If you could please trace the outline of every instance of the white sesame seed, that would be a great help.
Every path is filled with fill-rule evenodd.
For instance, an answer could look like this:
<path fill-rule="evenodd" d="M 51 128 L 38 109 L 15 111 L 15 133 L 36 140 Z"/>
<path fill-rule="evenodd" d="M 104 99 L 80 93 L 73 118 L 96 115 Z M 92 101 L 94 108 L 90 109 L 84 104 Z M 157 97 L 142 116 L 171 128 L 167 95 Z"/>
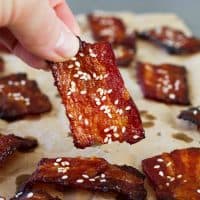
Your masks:
<path fill-rule="evenodd" d="M 101 99 L 102 101 L 106 100 L 106 96 L 103 96 Z"/>
<path fill-rule="evenodd" d="M 113 93 L 112 92 L 112 89 L 110 89 L 106 92 L 109 94 Z"/>
<path fill-rule="evenodd" d="M 122 133 L 125 133 L 126 131 L 126 127 L 122 127 Z"/>
<path fill-rule="evenodd" d="M 106 179 L 100 179 L 100 182 L 106 182 Z"/>
<path fill-rule="evenodd" d="M 89 181 L 94 182 L 95 182 L 95 179 L 94 178 L 90 178 Z"/>
<path fill-rule="evenodd" d="M 58 167 L 58 170 L 57 168 L 58 173 L 66 173 L 69 168 L 70 167 Z"/>
<path fill-rule="evenodd" d="M 170 182 L 172 182 L 176 179 L 174 177 L 171 177 Z"/>
<path fill-rule="evenodd" d="M 105 73 L 104 78 L 106 78 L 110 75 L 108 74 L 106 74 Z"/>
<path fill-rule="evenodd" d="M 89 179 L 89 176 L 85 174 L 83 174 L 82 177 L 86 179 Z"/>
<path fill-rule="evenodd" d="M 168 162 L 166 165 L 167 167 L 171 166 L 172 162 Z"/>
<path fill-rule="evenodd" d="M 62 161 L 62 158 L 57 158 L 56 161 L 58 163 Z"/>
<path fill-rule="evenodd" d="M 137 135 L 135 135 L 134 134 L 133 139 L 137 139 L 141 137 Z"/>
<path fill-rule="evenodd" d="M 172 93 L 170 93 L 169 96 L 170 99 L 175 99 L 176 97 L 176 95 Z"/>
<path fill-rule="evenodd" d="M 110 131 L 110 128 L 105 128 L 104 131 L 106 133 Z"/>
<path fill-rule="evenodd" d="M 113 102 L 115 103 L 113 104 L 118 105 L 119 101 L 118 99 Z"/>
<path fill-rule="evenodd" d="M 163 171 L 159 171 L 159 175 L 163 177 L 164 176 L 164 172 Z"/>
<path fill-rule="evenodd" d="M 105 174 L 101 174 L 101 178 L 105 178 Z"/>
<path fill-rule="evenodd" d="M 67 161 L 62 161 L 61 164 L 63 167 L 68 166 L 71 164 Z"/>
<path fill-rule="evenodd" d="M 82 115 L 79 115 L 78 118 L 79 121 L 83 120 L 82 119 Z"/>
<path fill-rule="evenodd" d="M 70 114 L 68 114 L 69 118 L 73 118 L 72 114 L 68 113 Z"/>
<path fill-rule="evenodd" d="M 79 183 L 83 183 L 85 181 L 82 179 L 77 179 L 76 182 Z"/>
<path fill-rule="evenodd" d="M 170 185 L 169 181 L 168 183 L 167 181 L 166 186 L 169 187 Z"/>
<path fill-rule="evenodd" d="M 97 57 L 97 55 L 93 53 L 90 53 L 90 56 L 93 57 Z"/>
<path fill-rule="evenodd" d="M 84 54 L 83 53 L 79 53 L 80 56 L 83 57 L 84 57 Z"/>
<path fill-rule="evenodd" d="M 58 166 L 59 164 L 56 162 L 54 162 L 54 166 Z"/>
<path fill-rule="evenodd" d="M 30 191 L 27 195 L 27 198 L 32 198 L 33 197 L 33 193 L 31 192 Z"/>
<path fill-rule="evenodd" d="M 200 195 L 200 189 L 197 189 L 197 193 L 199 193 Z"/>
<path fill-rule="evenodd" d="M 193 112 L 194 115 L 197 115 L 198 113 L 197 109 L 196 111 L 195 109 Z"/>
<path fill-rule="evenodd" d="M 157 162 L 164 162 L 164 160 L 160 158 L 159 159 L 158 157 Z"/>
<path fill-rule="evenodd" d="M 85 95 L 83 94 L 87 94 L 87 91 L 86 90 L 82 90 L 81 92 L 80 90 L 80 94 Z"/>
<path fill-rule="evenodd" d="M 89 124 L 89 123 L 88 119 L 85 119 L 84 122 L 87 127 Z"/>
<path fill-rule="evenodd" d="M 182 178 L 183 175 L 179 174 L 178 176 L 177 174 L 177 178 L 180 178 L 178 179 Z"/>
<path fill-rule="evenodd" d="M 128 106 L 124 109 L 127 111 L 131 110 L 131 106 Z"/>
<path fill-rule="evenodd" d="M 78 59 L 76 57 L 72 57 L 71 59 L 72 61 L 76 61 Z"/>
<path fill-rule="evenodd" d="M 75 65 L 71 64 L 67 67 L 70 69 L 74 67 L 74 66 Z"/>
<path fill-rule="evenodd" d="M 81 66 L 79 61 L 75 61 L 75 66 L 80 67 Z"/>
<path fill-rule="evenodd" d="M 119 138 L 119 134 L 118 133 L 114 133 L 114 137 L 117 138 Z"/>
<path fill-rule="evenodd" d="M 23 194 L 23 192 L 20 192 L 16 194 L 15 197 L 17 198 Z"/>
<path fill-rule="evenodd" d="M 104 139 L 104 143 L 108 143 L 109 138 L 106 136 Z"/>
<path fill-rule="evenodd" d="M 156 165 L 155 164 L 154 169 L 159 169 L 160 167 L 160 165 Z"/>
<path fill-rule="evenodd" d="M 60 178 L 64 180 L 67 179 L 69 178 L 67 177 L 69 176 L 65 175 Z"/>

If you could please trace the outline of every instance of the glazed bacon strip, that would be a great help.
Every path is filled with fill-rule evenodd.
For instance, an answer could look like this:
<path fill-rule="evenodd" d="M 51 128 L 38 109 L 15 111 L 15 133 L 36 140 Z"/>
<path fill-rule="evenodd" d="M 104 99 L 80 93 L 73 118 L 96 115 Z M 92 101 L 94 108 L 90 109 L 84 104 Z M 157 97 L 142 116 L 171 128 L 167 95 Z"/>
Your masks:
<path fill-rule="evenodd" d="M 39 88 L 36 82 L 32 80 L 27 80 L 27 75 L 22 73 L 17 73 L 19 74 L 13 74 L 0 78 L 0 118 L 1 118 L 8 121 L 12 121 L 26 117 L 26 116 L 37 115 L 48 112 L 52 109 L 51 104 L 47 96 L 42 93 Z"/>
<path fill-rule="evenodd" d="M 88 19 L 94 39 L 97 41 L 104 41 L 108 42 L 112 44 L 115 51 L 115 53 L 117 65 L 122 66 L 127 66 L 131 63 L 135 56 L 136 50 L 136 40 L 135 33 L 128 35 L 126 29 L 125 25 L 121 19 L 116 17 L 105 16 L 101 16 L 96 14 L 88 14 Z"/>
<path fill-rule="evenodd" d="M 124 142 L 125 141 L 132 144 L 144 138 L 144 132 L 139 114 L 137 109 L 125 86 L 119 71 L 116 65 L 112 49 L 109 43 L 105 42 L 91 44 L 83 42 L 77 56 L 63 63 L 52 64 L 52 69 L 56 86 L 57 86 L 65 106 L 67 115 L 70 121 L 72 134 L 74 138 L 75 147 L 83 148 L 97 144 L 105 144 L 114 141 Z"/>
<path fill-rule="evenodd" d="M 144 188 L 144 177 L 139 171 L 134 168 L 126 166 L 118 166 L 109 164 L 107 161 L 101 158 L 81 158 L 67 158 L 47 159 L 45 158 L 40 161 L 36 170 L 32 175 L 24 186 L 21 190 L 34 188 L 33 187 L 38 184 L 46 184 L 55 185 L 56 188 L 64 191 L 70 188 L 73 189 L 83 189 L 91 191 L 103 192 L 110 193 L 114 193 L 118 195 L 121 199 L 130 200 L 144 200 L 146 196 L 146 192 Z"/>
<path fill-rule="evenodd" d="M 173 104 L 188 105 L 190 104 L 188 91 L 187 76 L 187 72 L 185 68 L 184 67 L 170 64 L 162 64 L 158 65 L 147 63 L 138 63 L 137 66 L 137 76 L 138 82 L 140 85 L 144 95 L 146 98 L 169 104 Z"/>
<path fill-rule="evenodd" d="M 150 158 L 143 160 L 142 164 L 144 172 L 147 176 L 156 193 L 157 199 L 167 200 L 171 199 L 176 200 L 190 199 L 195 200 L 199 200 L 200 198 L 200 148 L 190 148 L 186 149 L 176 150 L 170 153 L 164 153 L 160 155 Z"/>
<path fill-rule="evenodd" d="M 11 135 L 0 135 L 0 165 L 2 165 L 8 158 L 9 157 L 17 151 L 24 152 L 28 151 L 35 148 L 38 145 L 36 140 L 30 139 L 25 139 L 17 136 Z"/>
<path fill-rule="evenodd" d="M 196 106 L 198 107 L 192 107 L 186 110 L 181 111 L 181 112 L 178 117 L 180 119 L 188 121 L 195 124 L 195 126 L 196 124 L 199 130 L 200 128 L 200 106 Z"/>
<path fill-rule="evenodd" d="M 185 35 L 182 31 L 176 30 L 172 28 L 165 26 L 164 27 L 160 27 L 141 32 L 138 33 L 138 36 L 142 39 L 147 40 L 163 48 L 170 54 L 174 54 L 178 55 L 185 54 L 189 54 L 196 53 L 200 51 L 200 41 L 198 38 L 192 37 Z"/>

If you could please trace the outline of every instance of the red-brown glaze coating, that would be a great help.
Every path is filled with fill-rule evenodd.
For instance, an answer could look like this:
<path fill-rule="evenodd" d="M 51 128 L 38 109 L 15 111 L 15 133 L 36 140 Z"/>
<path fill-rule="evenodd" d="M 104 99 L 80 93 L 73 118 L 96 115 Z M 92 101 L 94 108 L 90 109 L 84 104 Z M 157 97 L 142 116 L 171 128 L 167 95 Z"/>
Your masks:
<path fill-rule="evenodd" d="M 17 136 L 11 135 L 1 135 L 0 133 L 0 165 L 2 165 L 6 160 L 9 157 L 17 151 L 24 152 L 28 151 L 34 148 L 38 145 L 36 140 L 30 139 L 25 139 Z"/>
<path fill-rule="evenodd" d="M 196 124 L 199 130 L 200 128 L 200 106 L 196 107 L 192 107 L 186 110 L 181 111 L 181 112 L 178 117 L 180 119 L 188 121 L 195 124 L 195 126 Z"/>
<path fill-rule="evenodd" d="M 36 82 L 32 80 L 28 80 L 26 74 L 20 73 L 16 74 L 12 74 L 5 77 L 0 78 L 0 118 L 5 119 L 3 120 L 11 121 L 23 118 L 27 116 L 33 115 L 37 115 L 48 112 L 51 110 L 51 104 L 47 96 L 42 93 L 39 88 Z"/>
<path fill-rule="evenodd" d="M 150 41 L 155 44 L 161 47 L 166 50 L 169 54 L 174 54 L 179 55 L 183 54 L 183 55 L 187 54 L 191 54 L 196 53 L 200 51 L 200 41 L 198 38 L 192 37 L 186 35 L 181 31 L 173 29 L 169 27 L 163 26 L 165 27 L 160 27 L 141 32 L 138 33 L 138 36 L 142 39 Z"/>
<path fill-rule="evenodd" d="M 169 104 L 173 104 L 188 105 L 190 104 L 188 90 L 187 77 L 187 73 L 186 69 L 182 66 L 180 66 L 169 64 L 164 64 L 156 65 L 148 63 L 138 63 L 137 66 L 137 76 L 138 82 L 140 85 L 144 95 L 146 98 Z"/>
<path fill-rule="evenodd" d="M 113 52 L 110 45 L 106 42 L 99 43 L 93 44 L 82 43 L 82 47 L 76 56 L 67 62 L 61 63 L 53 64 L 52 69 L 56 86 L 57 86 L 65 106 L 67 115 L 70 121 L 71 129 L 76 147 L 83 148 L 97 144 L 109 143 L 113 141 L 126 142 L 132 144 L 144 138 L 144 132 L 139 114 L 137 109 L 125 86 L 119 71 L 115 63 Z"/>
<path fill-rule="evenodd" d="M 149 180 L 155 191 L 158 200 L 200 200 L 200 148 L 189 148 L 187 149 L 176 150 L 170 153 L 164 153 L 160 155 L 150 158 L 146 159 L 142 161 L 143 170 Z"/>
<path fill-rule="evenodd" d="M 35 187 L 33 186 L 41 183 L 46 184 L 55 185 L 56 188 L 62 191 L 64 191 L 70 188 L 73 189 L 83 189 L 91 191 L 95 191 L 109 193 L 113 193 L 117 194 L 118 198 L 126 200 L 141 200 L 145 199 L 146 195 L 146 191 L 144 188 L 144 177 L 139 171 L 134 168 L 126 166 L 118 166 L 109 164 L 107 161 L 101 158 L 68 158 L 46 159 L 42 159 L 39 164 L 36 170 L 32 175 L 27 182 L 21 189 L 22 192 L 25 189 Z"/>
<path fill-rule="evenodd" d="M 134 31 L 132 34 L 127 34 L 126 28 L 124 23 L 120 18 L 107 16 L 99 16 L 95 14 L 88 14 L 88 19 L 94 39 L 97 41 L 105 41 L 111 43 L 116 53 L 115 54 L 117 65 L 122 66 L 127 66 L 132 62 L 135 57 L 136 49 L 136 39 Z"/>
<path fill-rule="evenodd" d="M 10 199 L 11 200 L 61 200 L 57 197 L 53 197 L 44 191 L 40 190 L 29 190 L 31 191 L 20 192 L 15 195 L 16 196 Z"/>

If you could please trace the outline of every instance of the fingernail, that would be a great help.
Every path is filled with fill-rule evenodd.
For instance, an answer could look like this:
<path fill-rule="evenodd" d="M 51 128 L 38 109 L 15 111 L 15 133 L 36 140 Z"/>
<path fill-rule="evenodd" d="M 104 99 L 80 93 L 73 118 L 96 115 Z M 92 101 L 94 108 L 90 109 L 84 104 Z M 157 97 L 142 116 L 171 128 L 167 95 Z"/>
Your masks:
<path fill-rule="evenodd" d="M 78 52 L 79 48 L 79 42 L 76 36 L 74 35 L 69 31 L 62 31 L 60 34 L 60 35 L 56 44 L 56 48 L 55 50 L 58 55 L 65 59 L 66 59 L 73 56 Z"/>

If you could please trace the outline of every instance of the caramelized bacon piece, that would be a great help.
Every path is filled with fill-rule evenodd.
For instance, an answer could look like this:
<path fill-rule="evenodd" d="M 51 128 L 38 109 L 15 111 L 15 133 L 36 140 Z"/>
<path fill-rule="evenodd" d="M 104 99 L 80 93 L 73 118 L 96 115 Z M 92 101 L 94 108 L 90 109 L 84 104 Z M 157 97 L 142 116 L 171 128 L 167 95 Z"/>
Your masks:
<path fill-rule="evenodd" d="M 180 119 L 182 119 L 190 122 L 195 124 L 195 126 L 196 124 L 199 130 L 200 128 L 200 106 L 196 107 L 192 107 L 187 110 L 181 111 L 181 112 L 178 117 Z"/>
<path fill-rule="evenodd" d="M 11 135 L 0 135 L 0 165 L 2 165 L 8 157 L 15 153 L 16 151 L 25 152 L 30 150 L 34 148 L 38 145 L 36 140 L 30 139 L 25 139 L 17 136 Z"/>
<path fill-rule="evenodd" d="M 36 82 L 32 80 L 28 80 L 26 74 L 20 73 L 18 74 L 12 74 L 8 76 L 0 78 L 0 118 L 5 119 L 3 120 L 11 121 L 23 118 L 26 116 L 32 115 L 36 115 L 51 111 L 51 105 L 49 100 L 48 97 L 41 92 Z"/>
<path fill-rule="evenodd" d="M 0 57 L 0 72 L 4 71 L 5 64 L 3 59 L 4 58 Z"/>
<path fill-rule="evenodd" d="M 103 16 L 99 16 L 95 14 L 90 14 L 89 16 L 88 14 L 88 19 L 92 32 L 93 36 L 96 41 L 105 41 L 111 43 L 113 46 L 114 51 L 115 49 L 116 55 L 115 53 L 117 65 L 123 66 L 127 66 L 131 63 L 135 56 L 136 48 L 135 37 L 135 33 L 133 33 L 129 35 L 126 33 L 126 28 L 123 22 L 120 18 L 115 17 Z"/>
<path fill-rule="evenodd" d="M 200 148 L 187 148 L 189 149 L 176 150 L 170 153 L 164 153 L 161 155 L 157 156 L 147 159 L 142 162 L 143 169 L 148 178 L 156 193 L 157 199 L 164 200 L 172 200 L 170 199 L 177 200 L 199 200 L 200 198 Z"/>
<path fill-rule="evenodd" d="M 46 184 L 55 185 L 56 188 L 64 191 L 70 188 L 75 189 L 83 189 L 91 191 L 96 191 L 100 192 L 113 193 L 117 194 L 121 199 L 132 200 L 141 200 L 145 199 L 146 195 L 146 191 L 144 188 L 144 177 L 139 171 L 134 168 L 126 166 L 118 166 L 109 164 L 105 159 L 99 158 L 68 158 L 46 159 L 46 158 L 41 160 L 36 170 L 29 179 L 24 185 L 21 189 L 21 191 L 28 188 L 29 189 L 40 183 Z"/>
<path fill-rule="evenodd" d="M 181 31 L 173 29 L 169 27 L 163 26 L 165 27 L 160 27 L 153 29 L 148 30 L 143 32 L 138 33 L 139 37 L 145 40 L 151 41 L 153 43 L 163 48 L 170 54 L 175 54 L 179 55 L 184 54 L 190 54 L 195 53 L 200 51 L 200 40 L 194 37 L 190 37 L 186 35 Z"/>
<path fill-rule="evenodd" d="M 138 63 L 137 70 L 137 75 L 138 81 L 142 89 L 143 93 L 146 98 L 155 100 L 169 104 L 189 105 L 190 103 L 188 95 L 188 91 L 187 78 L 186 79 L 187 72 L 185 68 L 180 66 L 169 64 L 164 64 L 156 65 L 148 63 Z"/>
<path fill-rule="evenodd" d="M 109 43 L 105 42 L 90 44 L 82 42 L 82 47 L 76 56 L 70 60 L 63 63 L 52 64 L 52 69 L 55 79 L 55 83 L 58 88 L 67 112 L 71 125 L 71 129 L 76 147 L 83 148 L 97 144 L 109 143 L 113 141 L 117 141 L 121 142 L 125 141 L 132 144 L 144 138 L 144 132 L 139 114 L 137 109 L 125 86 L 119 71 L 115 64 L 113 52 Z"/>

